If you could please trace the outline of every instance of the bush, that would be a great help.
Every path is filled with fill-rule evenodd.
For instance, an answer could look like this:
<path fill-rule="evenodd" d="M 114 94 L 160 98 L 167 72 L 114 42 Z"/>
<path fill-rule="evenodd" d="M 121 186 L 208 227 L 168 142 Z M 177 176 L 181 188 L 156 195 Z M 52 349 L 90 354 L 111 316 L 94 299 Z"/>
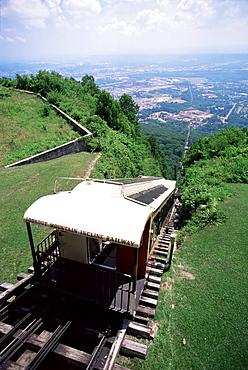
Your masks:
<path fill-rule="evenodd" d="M 5 87 L 0 87 L 0 98 L 9 97 L 10 97 L 12 93 L 11 90 Z"/>
<path fill-rule="evenodd" d="M 188 233 L 192 233 L 201 228 L 213 223 L 219 222 L 223 222 L 224 216 L 218 209 L 217 205 L 219 201 L 223 201 L 232 195 L 231 191 L 225 186 L 225 183 L 232 182 L 239 182 L 248 183 L 248 160 L 247 131 L 233 128 L 226 129 L 221 132 L 210 137 L 199 140 L 192 148 L 186 156 L 184 163 L 185 165 L 180 183 L 182 198 L 181 224 L 183 228 L 181 235 L 185 236 Z"/>
<path fill-rule="evenodd" d="M 51 108 L 50 104 L 46 102 L 47 103 L 44 103 L 42 108 L 41 115 L 44 117 L 48 117 L 50 113 L 51 109 Z"/>

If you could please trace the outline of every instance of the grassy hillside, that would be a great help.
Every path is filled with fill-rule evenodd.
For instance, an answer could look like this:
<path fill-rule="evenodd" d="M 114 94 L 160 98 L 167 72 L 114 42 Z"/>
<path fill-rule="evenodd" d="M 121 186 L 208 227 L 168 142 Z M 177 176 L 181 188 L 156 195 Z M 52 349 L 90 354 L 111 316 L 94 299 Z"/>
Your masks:
<path fill-rule="evenodd" d="M 46 104 L 45 104 L 38 97 L 22 93 L 15 92 L 11 92 L 11 95 L 0 99 L 0 164 L 9 164 L 62 144 L 81 136 L 72 130 L 71 126 L 61 117 Z"/>
<path fill-rule="evenodd" d="M 57 177 L 84 177 L 84 176 L 96 155 L 88 153 L 80 153 L 62 157 L 51 161 L 25 166 L 8 169 L 0 168 L 0 175 L 1 179 L 0 186 L 1 211 L 0 216 L 0 269 L 1 283 L 5 281 L 10 282 L 16 282 L 16 275 L 21 272 L 27 272 L 27 269 L 32 263 L 25 223 L 23 221 L 23 215 L 26 210 L 35 200 L 44 195 L 53 193 L 54 182 Z"/>
<path fill-rule="evenodd" d="M 229 184 L 228 187 L 237 194 L 220 206 L 226 215 L 226 222 L 221 225 L 206 227 L 189 238 L 183 248 L 176 251 L 171 271 L 164 275 L 165 285 L 160 293 L 159 302 L 156 313 L 156 320 L 159 326 L 158 335 L 149 349 L 146 362 L 134 360 L 124 364 L 129 368 L 137 370 L 153 370 L 170 369 L 174 370 L 205 369 L 231 369 L 242 370 L 248 367 L 248 348 L 247 339 L 248 331 L 247 318 L 248 306 L 247 293 L 248 289 L 247 274 L 247 263 L 248 253 L 247 249 L 248 189 L 248 184 Z"/>
<path fill-rule="evenodd" d="M 94 138 L 88 142 L 88 151 L 96 150 L 102 153 L 101 159 L 97 166 L 96 175 L 101 178 L 138 176 L 143 175 L 162 176 L 168 178 L 174 178 L 174 173 L 165 154 L 156 149 L 155 143 L 151 143 L 141 132 L 139 120 L 137 114 L 139 108 L 130 95 L 124 94 L 118 100 L 113 98 L 110 93 L 105 90 L 100 90 L 95 83 L 93 76 L 85 75 L 80 81 L 62 76 L 54 71 L 40 71 L 35 75 L 29 76 L 25 75 L 21 76 L 17 74 L 15 79 L 0 78 L 0 99 L 7 101 L 12 88 L 28 90 L 46 97 L 49 103 L 57 106 L 93 133 Z M 33 125 L 32 117 L 28 126 L 32 131 L 37 126 L 39 131 L 46 131 L 45 139 L 34 134 L 27 145 L 25 137 L 21 146 L 16 143 L 17 137 L 21 136 L 19 123 L 12 131 L 15 136 L 4 139 L 4 144 L 11 147 L 3 148 L 3 152 L 15 153 L 22 154 L 26 157 L 27 147 L 37 152 L 37 145 L 46 144 L 48 139 L 53 142 L 53 136 L 44 123 Z M 41 115 L 50 121 L 50 106 L 47 102 L 41 109 Z M 56 138 L 61 139 L 61 133 L 57 131 Z M 4 117 L 8 116 L 8 112 L 5 112 Z M 22 114 L 22 106 L 19 113 Z"/>

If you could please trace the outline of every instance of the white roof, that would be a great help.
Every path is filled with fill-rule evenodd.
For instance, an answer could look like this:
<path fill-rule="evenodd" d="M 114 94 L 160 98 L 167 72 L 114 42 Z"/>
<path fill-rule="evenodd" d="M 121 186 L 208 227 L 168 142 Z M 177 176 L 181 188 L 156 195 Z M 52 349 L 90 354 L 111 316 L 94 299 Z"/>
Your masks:
<path fill-rule="evenodd" d="M 129 183 L 121 184 L 128 179 L 106 181 L 86 179 L 79 184 L 70 192 L 63 192 L 42 197 L 33 203 L 24 214 L 24 220 L 27 222 L 35 223 L 85 235 L 126 245 L 136 247 L 140 247 L 140 242 L 144 228 L 149 217 L 156 212 L 169 196 L 175 188 L 175 181 L 166 180 L 161 178 L 142 178 L 142 180 L 138 179 L 129 179 Z M 136 194 L 147 194 L 152 189 L 159 189 L 156 199 L 151 198 L 152 193 L 149 194 L 150 198 L 146 203 L 140 202 Z"/>

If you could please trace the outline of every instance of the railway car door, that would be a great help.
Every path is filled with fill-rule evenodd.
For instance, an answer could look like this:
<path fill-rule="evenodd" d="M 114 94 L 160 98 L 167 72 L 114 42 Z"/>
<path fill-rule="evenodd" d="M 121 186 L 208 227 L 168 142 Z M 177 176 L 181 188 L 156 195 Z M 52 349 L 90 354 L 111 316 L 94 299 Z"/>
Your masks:
<path fill-rule="evenodd" d="M 59 239 L 60 253 L 61 257 L 83 263 L 89 263 L 88 238 L 82 235 L 68 232 L 64 232 L 60 231 L 59 234 Z"/>

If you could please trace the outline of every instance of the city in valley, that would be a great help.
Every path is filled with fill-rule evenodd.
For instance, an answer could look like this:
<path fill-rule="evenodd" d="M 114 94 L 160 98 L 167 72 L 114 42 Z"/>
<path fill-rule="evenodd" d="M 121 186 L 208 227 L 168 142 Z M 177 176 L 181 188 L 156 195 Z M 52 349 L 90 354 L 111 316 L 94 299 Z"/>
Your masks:
<path fill-rule="evenodd" d="M 234 54 L 230 55 L 188 55 L 151 56 L 133 55 L 106 57 L 107 56 L 90 57 L 84 60 L 45 62 L 0 63 L 0 77 L 15 78 L 16 73 L 29 75 L 34 74 L 40 70 L 54 70 L 64 76 L 72 77 L 80 81 L 83 76 L 87 74 L 93 76 L 97 85 L 102 89 L 106 90 L 114 97 L 118 99 L 122 94 L 129 94 L 140 107 L 139 115 L 141 122 L 148 124 L 151 120 L 160 123 L 177 121 L 188 122 L 194 127 L 210 124 L 219 124 L 222 129 L 224 124 L 232 123 L 239 127 L 247 126 L 248 102 L 248 54 Z"/>

